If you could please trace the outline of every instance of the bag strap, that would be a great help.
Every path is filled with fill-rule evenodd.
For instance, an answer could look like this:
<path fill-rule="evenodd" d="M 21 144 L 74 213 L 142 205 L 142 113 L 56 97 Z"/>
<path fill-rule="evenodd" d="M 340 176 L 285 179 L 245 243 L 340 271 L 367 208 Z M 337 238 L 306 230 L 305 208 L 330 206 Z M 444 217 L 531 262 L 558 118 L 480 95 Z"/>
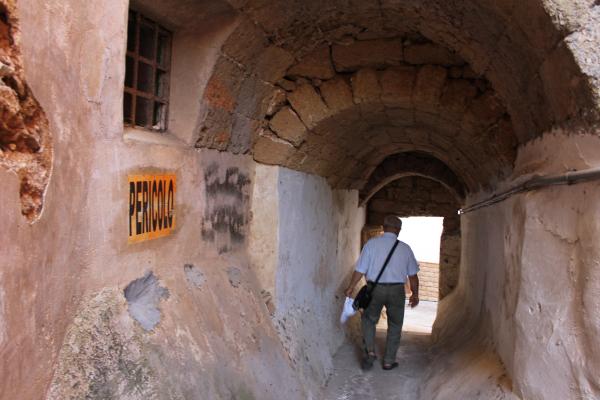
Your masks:
<path fill-rule="evenodd" d="M 391 258 L 391 257 L 397 246 L 400 240 L 396 239 L 394 244 L 387 256 L 382 268 L 379 273 L 375 281 L 374 282 L 373 288 L 370 290 L 372 291 L 378 283 Z"/>

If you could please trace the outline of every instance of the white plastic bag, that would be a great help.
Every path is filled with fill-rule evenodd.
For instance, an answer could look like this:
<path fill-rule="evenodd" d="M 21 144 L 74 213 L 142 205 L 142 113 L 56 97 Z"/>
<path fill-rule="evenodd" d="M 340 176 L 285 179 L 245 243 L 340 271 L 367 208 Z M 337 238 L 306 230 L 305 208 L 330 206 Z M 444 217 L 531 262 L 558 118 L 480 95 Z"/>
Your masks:
<path fill-rule="evenodd" d="M 357 312 L 353 307 L 353 305 L 354 299 L 350 298 L 351 297 L 346 297 L 344 305 L 341 316 L 340 317 L 340 322 L 343 324 L 347 321 L 349 317 L 353 316 Z"/>

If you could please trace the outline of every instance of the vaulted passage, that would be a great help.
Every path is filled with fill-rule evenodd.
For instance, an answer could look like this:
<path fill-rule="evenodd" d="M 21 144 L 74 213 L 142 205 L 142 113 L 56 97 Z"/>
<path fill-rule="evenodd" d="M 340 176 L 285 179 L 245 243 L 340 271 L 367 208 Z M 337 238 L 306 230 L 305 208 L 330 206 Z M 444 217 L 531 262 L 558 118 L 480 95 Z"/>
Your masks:
<path fill-rule="evenodd" d="M 0 134 L 1 216 L 0 321 L 0 399 L 327 399 L 348 398 L 481 399 L 600 399 L 598 338 L 600 334 L 600 223 L 600 171 L 600 6 L 596 0 L 439 1 L 130 0 L 75 1 L 0 0 Z M 401 370 L 362 372 L 356 355 L 361 343 L 360 317 L 339 324 L 346 286 L 365 240 L 380 232 L 385 215 L 443 217 L 437 293 L 427 295 L 439 301 L 431 335 L 406 331 L 398 354 Z"/>

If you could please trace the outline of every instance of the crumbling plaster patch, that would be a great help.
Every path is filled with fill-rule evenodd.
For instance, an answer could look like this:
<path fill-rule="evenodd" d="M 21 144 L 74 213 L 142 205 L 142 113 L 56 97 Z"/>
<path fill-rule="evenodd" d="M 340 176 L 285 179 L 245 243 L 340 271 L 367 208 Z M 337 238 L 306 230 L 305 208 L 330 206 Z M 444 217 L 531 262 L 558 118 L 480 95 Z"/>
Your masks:
<path fill-rule="evenodd" d="M 183 268 L 184 268 L 184 272 L 186 276 L 187 281 L 196 288 L 200 289 L 206 283 L 206 279 L 204 275 L 200 269 L 192 264 L 185 264 Z"/>
<path fill-rule="evenodd" d="M 160 283 L 152 271 L 148 271 L 144 276 L 133 281 L 124 289 L 124 295 L 128 303 L 128 309 L 129 313 L 145 330 L 149 331 L 153 330 L 160 321 L 160 312 L 158 307 L 160 300 L 165 299 L 169 297 L 169 292 L 167 288 L 160 286 Z"/>
<path fill-rule="evenodd" d="M 0 165 L 18 175 L 20 179 L 21 212 L 29 222 L 34 222 L 41 217 L 45 192 L 49 181 L 52 168 L 53 147 L 49 124 L 44 111 L 34 96 L 25 79 L 20 46 L 19 20 L 14 0 L 3 0 L 0 4 L 0 110 L 2 114 L 0 125 Z"/>

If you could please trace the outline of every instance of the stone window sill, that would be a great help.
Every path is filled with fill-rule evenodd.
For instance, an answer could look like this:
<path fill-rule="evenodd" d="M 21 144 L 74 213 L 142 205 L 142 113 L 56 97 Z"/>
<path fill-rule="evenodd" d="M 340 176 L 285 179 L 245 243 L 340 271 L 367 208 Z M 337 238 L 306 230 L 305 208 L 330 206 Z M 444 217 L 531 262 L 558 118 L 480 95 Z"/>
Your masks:
<path fill-rule="evenodd" d="M 123 137 L 126 142 L 133 142 L 176 147 L 189 147 L 187 143 L 177 137 L 173 134 L 168 132 L 161 133 L 149 131 L 142 128 L 130 127 L 124 127 L 124 133 Z"/>

